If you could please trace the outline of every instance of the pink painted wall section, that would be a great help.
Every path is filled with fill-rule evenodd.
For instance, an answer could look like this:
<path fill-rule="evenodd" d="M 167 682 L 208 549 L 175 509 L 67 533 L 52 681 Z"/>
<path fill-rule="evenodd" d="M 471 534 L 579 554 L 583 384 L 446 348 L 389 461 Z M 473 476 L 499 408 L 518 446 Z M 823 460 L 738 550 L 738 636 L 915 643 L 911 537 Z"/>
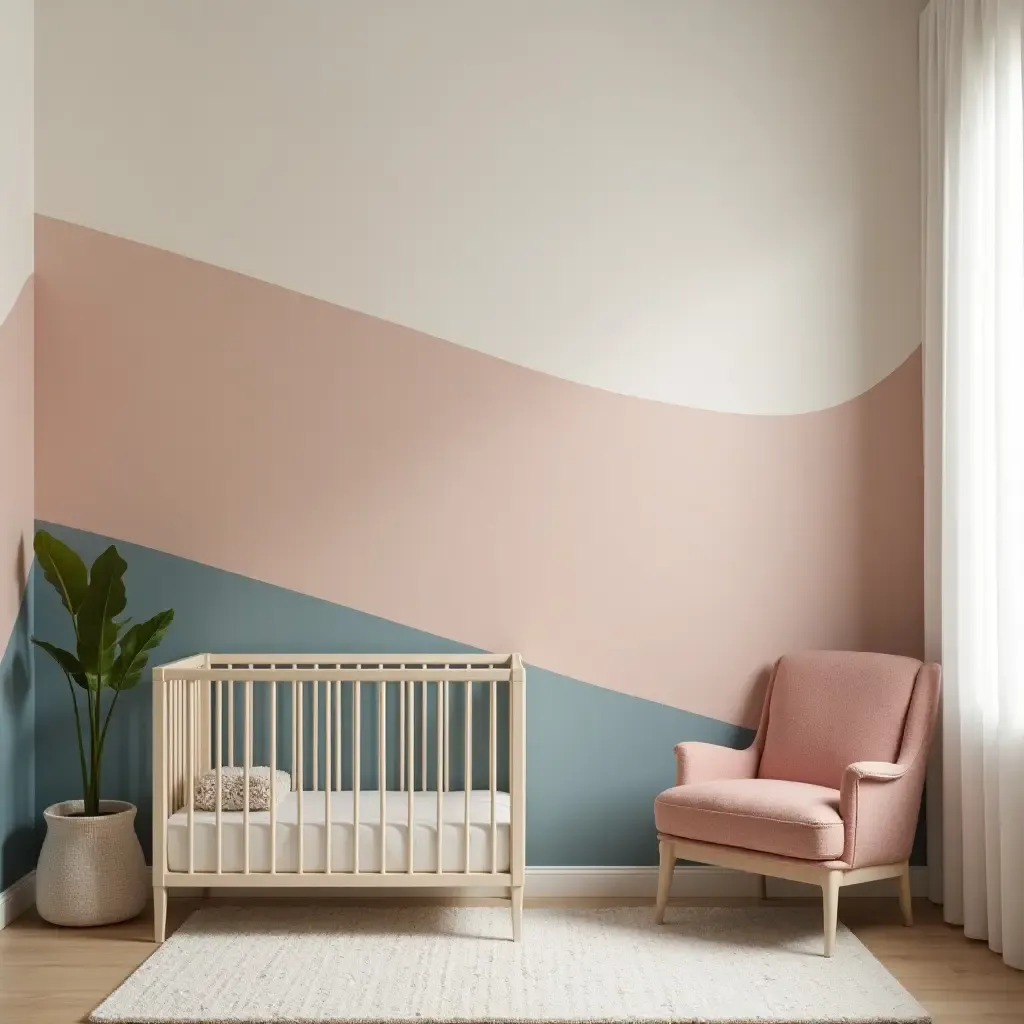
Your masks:
<path fill-rule="evenodd" d="M 6 646 L 19 611 L 32 558 L 34 479 L 33 444 L 33 278 L 28 278 L 13 306 L 0 325 L 0 657 Z"/>
<path fill-rule="evenodd" d="M 36 257 L 41 301 L 36 343 L 41 388 L 36 413 L 38 517 L 149 546 L 350 606 L 484 648 L 521 650 L 536 664 L 593 683 L 736 723 L 755 725 L 757 701 L 750 683 L 781 651 L 810 646 L 864 648 L 919 655 L 922 641 L 920 366 L 917 354 L 861 398 L 822 412 L 777 418 L 706 412 L 625 397 L 557 379 L 406 329 L 189 259 L 51 219 L 37 219 Z"/>

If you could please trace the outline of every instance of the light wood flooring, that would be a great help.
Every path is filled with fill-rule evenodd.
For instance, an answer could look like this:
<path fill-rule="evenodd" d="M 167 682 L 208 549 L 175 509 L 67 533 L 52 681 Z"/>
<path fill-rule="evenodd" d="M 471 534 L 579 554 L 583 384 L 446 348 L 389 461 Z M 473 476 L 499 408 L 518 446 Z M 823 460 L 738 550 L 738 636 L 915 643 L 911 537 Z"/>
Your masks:
<path fill-rule="evenodd" d="M 924 901 L 915 901 L 916 926 L 908 930 L 901 925 L 895 899 L 852 898 L 841 902 L 840 917 L 933 1016 L 935 1024 L 1024 1024 L 1024 973 L 1008 969 L 985 945 L 964 939 L 961 932 L 944 924 L 938 909 Z M 31 910 L 0 933 L 0 1021 L 4 1024 L 68 1024 L 85 1020 L 91 1010 L 154 950 L 149 913 L 127 924 L 87 930 L 59 929 L 46 924 Z M 179 899 L 171 901 L 167 928 L 172 932 L 199 903 L 195 900 Z M 608 900 L 533 901 L 533 905 L 610 905 Z M 753 901 L 689 900 L 685 903 L 749 903 Z M 641 901 L 614 901 L 618 906 Z"/>

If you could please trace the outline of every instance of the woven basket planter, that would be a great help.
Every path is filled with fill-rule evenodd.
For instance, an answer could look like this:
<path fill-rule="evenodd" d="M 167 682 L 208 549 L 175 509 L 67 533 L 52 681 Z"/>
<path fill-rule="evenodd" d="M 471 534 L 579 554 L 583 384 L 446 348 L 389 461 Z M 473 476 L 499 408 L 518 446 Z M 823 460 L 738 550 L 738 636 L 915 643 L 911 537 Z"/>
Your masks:
<path fill-rule="evenodd" d="M 110 800 L 100 800 L 101 815 L 94 817 L 71 817 L 83 811 L 83 800 L 55 803 L 43 811 L 47 829 L 37 868 L 37 909 L 43 919 L 57 925 L 84 927 L 114 923 L 137 916 L 147 904 L 148 888 L 143 853 L 134 829 L 136 807 L 130 803 Z"/>

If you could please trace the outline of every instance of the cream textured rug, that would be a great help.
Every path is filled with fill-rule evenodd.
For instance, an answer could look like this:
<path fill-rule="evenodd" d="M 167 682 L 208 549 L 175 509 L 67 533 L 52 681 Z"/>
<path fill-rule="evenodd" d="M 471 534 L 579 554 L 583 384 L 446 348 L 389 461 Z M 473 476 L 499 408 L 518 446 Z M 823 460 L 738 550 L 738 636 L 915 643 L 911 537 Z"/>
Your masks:
<path fill-rule="evenodd" d="M 796 1022 L 858 1022 L 927 1022 L 931 1018 L 849 931 L 841 925 L 834 959 L 821 957 L 821 912 L 802 908 L 670 908 L 666 926 L 655 926 L 652 909 L 528 909 L 524 916 L 524 942 L 510 942 L 510 913 L 498 908 L 415 907 L 392 909 L 253 905 L 200 909 L 92 1015 L 91 1021 L 175 1024 L 238 1022 L 617 1022 Z"/>

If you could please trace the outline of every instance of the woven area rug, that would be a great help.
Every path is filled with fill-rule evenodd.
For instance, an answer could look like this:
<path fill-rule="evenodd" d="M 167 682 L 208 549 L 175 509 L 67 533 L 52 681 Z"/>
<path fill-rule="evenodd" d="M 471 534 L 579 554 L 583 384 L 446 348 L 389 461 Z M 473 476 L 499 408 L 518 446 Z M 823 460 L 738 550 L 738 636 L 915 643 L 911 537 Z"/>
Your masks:
<path fill-rule="evenodd" d="M 498 908 L 417 907 L 390 909 L 253 905 L 201 908 L 92 1015 L 91 1021 L 175 1024 L 351 1022 L 702 1022 L 709 1024 L 930 1022 L 930 1017 L 849 931 L 841 925 L 834 959 L 821 956 L 821 912 L 802 908 L 670 908 L 666 926 L 654 925 L 652 909 L 529 909 L 524 914 L 524 942 L 510 942 L 510 913 Z"/>

